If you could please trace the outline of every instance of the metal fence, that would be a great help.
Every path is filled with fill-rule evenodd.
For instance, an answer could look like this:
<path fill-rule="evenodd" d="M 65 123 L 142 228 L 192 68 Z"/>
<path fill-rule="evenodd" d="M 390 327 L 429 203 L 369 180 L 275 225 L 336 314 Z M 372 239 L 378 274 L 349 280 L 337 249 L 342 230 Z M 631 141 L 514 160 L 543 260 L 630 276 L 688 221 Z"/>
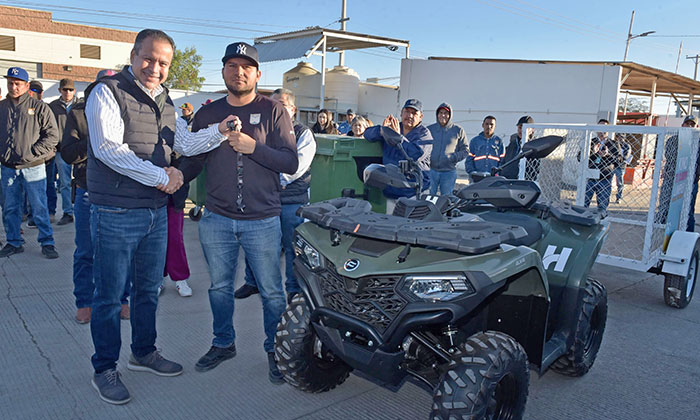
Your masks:
<path fill-rule="evenodd" d="M 550 135 L 564 136 L 565 141 L 545 159 L 520 161 L 520 179 L 536 180 L 542 189 L 542 198 L 548 200 L 563 200 L 606 210 L 611 229 L 597 262 L 645 271 L 656 264 L 672 232 L 678 229 L 685 230 L 688 218 L 700 134 L 700 130 L 634 126 L 525 124 L 523 130 L 534 138 Z"/>

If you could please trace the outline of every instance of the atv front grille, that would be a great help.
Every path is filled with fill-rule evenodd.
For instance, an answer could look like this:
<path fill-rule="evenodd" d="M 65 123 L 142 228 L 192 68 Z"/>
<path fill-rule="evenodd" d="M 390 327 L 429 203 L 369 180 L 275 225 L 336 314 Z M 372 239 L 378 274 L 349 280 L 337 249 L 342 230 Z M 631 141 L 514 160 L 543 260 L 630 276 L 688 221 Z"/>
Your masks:
<path fill-rule="evenodd" d="M 369 276 L 356 279 L 347 278 L 338 274 L 334 266 L 328 262 L 327 269 L 321 273 L 321 288 L 325 305 L 338 312 L 358 319 L 367 323 L 374 327 L 378 332 L 383 333 L 389 325 L 403 309 L 407 302 L 396 293 L 394 289 L 401 276 Z"/>

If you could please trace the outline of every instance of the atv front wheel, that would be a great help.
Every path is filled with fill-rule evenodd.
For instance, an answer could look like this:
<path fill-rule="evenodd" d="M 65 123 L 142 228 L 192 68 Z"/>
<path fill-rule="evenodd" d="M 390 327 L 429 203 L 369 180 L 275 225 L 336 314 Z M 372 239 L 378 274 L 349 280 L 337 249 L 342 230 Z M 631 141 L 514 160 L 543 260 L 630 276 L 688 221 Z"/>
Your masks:
<path fill-rule="evenodd" d="M 529 381 L 528 358 L 522 346 L 510 336 L 500 332 L 488 331 L 471 335 L 453 356 L 434 394 L 430 420 L 469 419 L 517 420 L 523 417 L 527 398 Z"/>
<path fill-rule="evenodd" d="M 561 374 L 574 377 L 580 377 L 587 373 L 594 363 L 601 344 L 606 323 L 607 315 L 607 292 L 603 285 L 597 281 L 589 278 L 586 284 L 582 307 L 579 315 L 574 338 L 574 343 L 568 353 L 563 355 L 552 364 L 552 370 Z"/>
<path fill-rule="evenodd" d="M 692 299 L 695 287 L 697 281 L 700 256 L 700 249 L 696 246 L 690 259 L 688 272 L 686 276 L 675 275 L 671 274 L 665 274 L 664 289 L 664 297 L 665 303 L 669 306 L 681 309 L 686 307 Z"/>
<path fill-rule="evenodd" d="M 326 349 L 316 335 L 310 323 L 310 312 L 303 296 L 299 293 L 294 298 L 283 314 L 277 329 L 275 340 L 275 352 L 278 368 L 288 383 L 304 392 L 317 393 L 329 391 L 344 382 L 348 377 L 351 370 L 349 366 Z"/>

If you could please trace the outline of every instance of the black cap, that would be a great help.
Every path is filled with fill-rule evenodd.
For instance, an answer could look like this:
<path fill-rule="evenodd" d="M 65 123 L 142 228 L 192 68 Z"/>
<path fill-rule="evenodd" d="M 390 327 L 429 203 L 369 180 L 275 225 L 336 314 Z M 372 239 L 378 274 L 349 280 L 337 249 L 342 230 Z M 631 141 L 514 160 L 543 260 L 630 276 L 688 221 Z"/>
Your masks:
<path fill-rule="evenodd" d="M 528 115 L 529 116 L 524 116 L 519 119 L 516 125 L 516 126 L 520 126 L 527 123 L 527 124 L 531 124 L 535 122 L 534 121 L 532 117 Z"/>
<path fill-rule="evenodd" d="M 43 87 L 42 83 L 36 80 L 34 80 L 30 82 L 30 90 L 34 91 L 35 92 L 43 92 Z"/>
<path fill-rule="evenodd" d="M 235 43 L 229 44 L 226 48 L 225 54 L 221 61 L 225 64 L 229 59 L 239 57 L 248 59 L 250 61 L 257 67 L 259 67 L 258 54 L 257 49 L 253 46 L 244 42 L 239 42 Z"/>
<path fill-rule="evenodd" d="M 350 114 L 355 115 L 354 111 L 351 109 L 347 109 L 346 114 Z"/>
<path fill-rule="evenodd" d="M 403 108 L 412 108 L 420 112 L 422 112 L 422 104 L 420 100 L 416 99 L 410 99 L 405 102 Z"/>

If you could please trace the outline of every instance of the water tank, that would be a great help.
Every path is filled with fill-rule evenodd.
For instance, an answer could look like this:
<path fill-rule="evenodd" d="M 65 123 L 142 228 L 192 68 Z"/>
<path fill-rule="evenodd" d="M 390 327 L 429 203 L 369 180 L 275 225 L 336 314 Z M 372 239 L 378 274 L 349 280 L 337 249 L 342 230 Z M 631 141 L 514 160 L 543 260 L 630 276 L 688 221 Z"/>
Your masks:
<path fill-rule="evenodd" d="M 357 112 L 360 76 L 353 69 L 343 66 L 335 66 L 334 68 L 326 72 L 326 86 L 325 90 L 326 102 L 326 108 L 337 109 L 338 112 L 344 113 L 349 107 Z"/>
<path fill-rule="evenodd" d="M 311 108 L 318 107 L 319 102 L 321 77 L 320 72 L 313 67 L 310 63 L 301 61 L 294 67 L 283 74 L 283 87 L 290 90 L 295 94 L 296 100 L 296 106 L 300 108 Z"/>

